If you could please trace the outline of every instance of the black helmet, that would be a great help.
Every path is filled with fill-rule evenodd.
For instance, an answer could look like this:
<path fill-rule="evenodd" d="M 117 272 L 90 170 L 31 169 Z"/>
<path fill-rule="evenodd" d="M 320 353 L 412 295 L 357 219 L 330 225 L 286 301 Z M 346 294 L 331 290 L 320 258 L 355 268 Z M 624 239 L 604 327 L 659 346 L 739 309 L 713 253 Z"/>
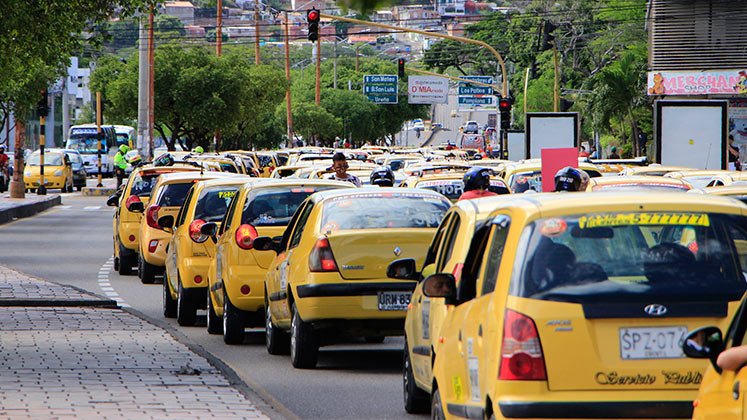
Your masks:
<path fill-rule="evenodd" d="M 589 182 L 589 175 L 583 170 L 567 166 L 558 171 L 555 176 L 555 191 L 585 191 Z"/>
<path fill-rule="evenodd" d="M 370 175 L 370 183 L 373 185 L 377 185 L 380 187 L 390 187 L 394 186 L 395 177 L 393 171 L 389 167 L 385 166 L 379 166 L 372 171 Z"/>
<path fill-rule="evenodd" d="M 487 190 L 490 185 L 490 177 L 492 172 L 489 168 L 481 167 L 474 167 L 465 173 L 463 180 L 464 186 L 464 192 L 479 189 L 483 189 Z"/>
<path fill-rule="evenodd" d="M 168 153 L 164 153 L 156 158 L 153 162 L 155 167 L 156 166 L 172 166 L 174 163 L 174 159 L 172 155 Z"/>

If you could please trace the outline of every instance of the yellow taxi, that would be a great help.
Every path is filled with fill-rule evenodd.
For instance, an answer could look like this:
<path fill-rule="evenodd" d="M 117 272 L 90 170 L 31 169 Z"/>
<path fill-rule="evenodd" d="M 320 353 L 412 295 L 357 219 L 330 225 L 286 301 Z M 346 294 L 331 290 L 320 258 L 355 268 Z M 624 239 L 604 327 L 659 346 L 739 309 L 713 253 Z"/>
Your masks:
<path fill-rule="evenodd" d="M 245 327 L 263 326 L 266 301 L 264 283 L 267 270 L 276 254 L 268 251 L 259 251 L 253 248 L 252 240 L 260 235 L 273 237 L 282 235 L 298 206 L 309 196 L 315 192 L 343 188 L 355 188 L 352 183 L 326 180 L 294 180 L 290 179 L 265 182 L 249 182 L 240 187 L 223 224 L 211 226 L 206 224 L 206 229 L 213 229 L 210 233 L 217 237 L 217 251 L 209 266 L 207 277 L 208 293 L 206 306 L 208 311 L 207 328 L 210 334 L 222 334 L 226 344 L 239 344 L 243 342 Z"/>
<path fill-rule="evenodd" d="M 512 164 L 506 164 L 503 169 L 499 169 L 498 174 L 508 185 L 512 192 L 517 193 L 522 193 L 528 191 L 542 192 L 542 165 L 540 159 L 532 159 Z M 598 168 L 594 165 L 584 162 L 578 162 L 578 168 L 584 170 L 592 178 L 602 177 L 602 175 Z"/>
<path fill-rule="evenodd" d="M 590 179 L 586 191 L 602 191 L 609 192 L 614 191 L 618 192 L 627 191 L 675 192 L 687 192 L 693 187 L 682 179 L 676 178 L 645 176 L 616 176 L 614 177 L 599 177 Z"/>
<path fill-rule="evenodd" d="M 219 172 L 202 172 L 190 171 L 165 174 L 157 178 L 148 202 L 144 204 L 135 202 L 126 206 L 132 212 L 141 212 L 145 215 L 140 221 L 138 236 L 138 275 L 143 284 L 153 284 L 156 276 L 164 274 L 166 249 L 172 233 L 165 230 L 157 223 L 161 217 L 170 215 L 175 217 L 183 204 L 188 192 L 194 183 L 203 180 L 225 177 L 232 175 Z"/>
<path fill-rule="evenodd" d="M 690 168 L 677 166 L 667 166 L 659 164 L 650 164 L 646 166 L 637 166 L 625 168 L 617 174 L 620 176 L 631 176 L 635 175 L 644 176 L 663 176 L 668 173 L 673 172 L 680 172 L 694 170 L 694 168 Z"/>
<path fill-rule="evenodd" d="M 692 193 L 699 193 L 712 195 L 732 197 L 741 201 L 747 203 L 747 183 L 740 185 L 734 185 L 734 184 L 727 186 L 712 187 L 695 190 L 696 189 L 689 191 Z"/>
<path fill-rule="evenodd" d="M 201 169 L 188 165 L 176 164 L 172 166 L 156 166 L 148 165 L 135 168 L 121 188 L 121 192 L 110 197 L 106 204 L 117 208 L 113 217 L 113 244 L 114 268 L 121 275 L 129 275 L 138 262 L 140 222 L 144 208 L 136 208 L 137 211 L 130 211 L 129 207 L 134 203 L 140 202 L 144 205 L 148 202 L 153 188 L 160 175 L 175 172 L 197 171 Z"/>
<path fill-rule="evenodd" d="M 438 174 L 409 177 L 399 184 L 399 187 L 407 188 L 426 189 L 438 192 L 446 197 L 452 202 L 456 202 L 464 191 L 463 173 L 446 173 L 444 174 Z M 489 190 L 498 194 L 508 194 L 511 192 L 504 180 L 496 176 L 492 176 L 490 182 Z"/>
<path fill-rule="evenodd" d="M 681 179 L 689 183 L 692 187 L 697 189 L 706 187 L 711 180 L 716 176 L 734 174 L 735 172 L 723 170 L 691 170 L 689 171 L 684 171 L 670 172 L 664 175 L 664 177 Z"/>
<path fill-rule="evenodd" d="M 490 228 L 482 239 L 485 248 L 466 258 L 458 285 L 451 273 L 434 274 L 423 281 L 423 295 L 444 298 L 449 307 L 435 349 L 432 418 L 597 418 L 678 418 L 692 416 L 692 404 L 707 363 L 686 358 L 681 346 L 689 331 L 708 324 L 725 328 L 747 289 L 738 246 L 747 236 L 747 206 L 733 199 L 688 194 L 612 193 L 577 194 L 571 193 L 517 196 L 496 207 L 489 219 Z"/>
<path fill-rule="evenodd" d="M 711 187 L 728 186 L 736 183 L 742 185 L 747 184 L 747 172 L 735 172 L 737 171 L 723 174 L 719 174 L 714 176 L 711 181 L 709 181 L 706 187 Z"/>
<path fill-rule="evenodd" d="M 44 159 L 44 184 L 47 189 L 61 189 L 61 192 L 73 192 L 73 174 L 72 165 L 69 158 L 64 151 L 57 149 L 46 149 Z M 29 157 L 24 168 L 24 175 L 23 179 L 27 190 L 33 192 L 40 186 L 41 178 L 40 172 L 41 168 L 41 157 L 39 151 L 35 151 Z"/>
<path fill-rule="evenodd" d="M 271 174 L 276 167 L 280 166 L 275 155 L 275 152 L 269 151 L 261 151 L 259 152 L 255 152 L 256 159 L 261 172 L 260 177 L 269 178 Z"/>
<path fill-rule="evenodd" d="M 319 347 L 349 336 L 367 337 L 368 341 L 379 342 L 386 336 L 403 334 L 404 321 L 411 294 L 416 285 L 414 281 L 388 279 L 386 273 L 387 265 L 396 258 L 411 257 L 421 264 L 437 227 L 451 204 L 446 198 L 434 191 L 394 188 L 362 188 L 315 193 L 299 207 L 281 239 L 275 240 L 266 236 L 255 239 L 255 249 L 276 251 L 277 255 L 269 267 L 265 283 L 270 313 L 266 333 L 269 350 L 283 347 L 289 331 L 291 362 L 295 368 L 312 368 L 316 365 Z"/>
<path fill-rule="evenodd" d="M 478 248 L 478 244 L 473 244 L 473 237 L 481 238 L 483 232 L 490 227 L 485 221 L 498 204 L 514 196 L 507 195 L 500 197 L 490 197 L 473 200 L 464 200 L 453 205 L 444 217 L 426 254 L 422 272 L 416 272 L 416 263 L 414 259 L 402 259 L 391 262 L 386 273 L 393 278 L 420 280 L 435 272 L 446 272 L 454 274 L 457 285 L 461 276 L 462 267 L 470 249 L 474 250 Z M 403 392 L 405 409 L 409 413 L 420 413 L 430 410 L 430 398 L 432 379 L 432 363 L 441 326 L 447 311 L 444 299 L 425 297 L 422 292 L 422 281 L 414 290 L 405 321 L 405 343 L 403 367 Z"/>
<path fill-rule="evenodd" d="M 207 272 L 210 261 L 215 255 L 215 243 L 209 240 L 209 236 L 202 233 L 200 228 L 207 223 L 221 223 L 229 204 L 241 185 L 247 183 L 248 177 L 237 176 L 235 177 L 212 177 L 202 178 L 197 182 L 189 182 L 187 191 L 177 214 L 170 212 L 158 217 L 156 222 L 159 227 L 163 227 L 174 233 L 160 240 L 161 248 L 166 248 L 164 262 L 168 274 L 163 283 L 163 310 L 166 317 L 176 316 L 178 324 L 182 326 L 190 326 L 196 324 L 196 310 L 205 308 L 207 289 Z"/>

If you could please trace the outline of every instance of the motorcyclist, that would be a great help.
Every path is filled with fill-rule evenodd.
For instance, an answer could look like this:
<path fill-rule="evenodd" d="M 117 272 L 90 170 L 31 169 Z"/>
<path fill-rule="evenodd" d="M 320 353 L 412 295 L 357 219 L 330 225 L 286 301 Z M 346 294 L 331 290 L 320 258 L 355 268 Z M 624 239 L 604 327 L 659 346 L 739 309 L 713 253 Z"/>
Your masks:
<path fill-rule="evenodd" d="M 590 178 L 586 172 L 580 169 L 567 166 L 558 171 L 555 176 L 555 191 L 567 191 L 571 192 L 586 191 Z"/>
<path fill-rule="evenodd" d="M 370 182 L 372 185 L 376 185 L 380 187 L 393 187 L 394 185 L 395 179 L 393 171 L 389 167 L 385 166 L 379 166 L 372 171 L 370 175 Z"/>
<path fill-rule="evenodd" d="M 140 166 L 144 163 L 141 156 L 137 150 L 131 150 L 131 151 L 127 153 L 126 157 L 129 164 L 132 168 L 135 168 Z"/>
<path fill-rule="evenodd" d="M 458 201 L 499 195 L 497 193 L 490 191 L 489 192 L 491 171 L 489 168 L 481 167 L 474 167 L 467 171 L 463 177 L 464 189 L 464 193 L 459 197 Z"/>
<path fill-rule="evenodd" d="M 115 173 L 117 180 L 117 188 L 119 188 L 122 184 L 123 179 L 125 175 L 125 171 L 127 167 L 127 160 L 125 156 L 130 150 L 129 146 L 125 145 L 120 145 L 119 149 L 114 158 Z"/>

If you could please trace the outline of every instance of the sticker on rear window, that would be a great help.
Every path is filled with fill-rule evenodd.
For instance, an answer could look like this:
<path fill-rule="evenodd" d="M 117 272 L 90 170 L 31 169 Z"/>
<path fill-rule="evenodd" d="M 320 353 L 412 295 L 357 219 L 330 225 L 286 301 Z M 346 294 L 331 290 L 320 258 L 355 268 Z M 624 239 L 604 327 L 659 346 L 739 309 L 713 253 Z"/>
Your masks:
<path fill-rule="evenodd" d="M 548 237 L 554 237 L 562 235 L 567 229 L 567 224 L 565 220 L 561 219 L 549 219 L 544 221 L 540 229 L 541 234 Z"/>
<path fill-rule="evenodd" d="M 700 213 L 627 213 L 623 214 L 609 214 L 585 216 L 578 217 L 578 227 L 582 229 L 588 228 L 605 227 L 635 225 L 678 225 L 701 226 L 707 227 L 710 226 L 709 215 Z"/>
<path fill-rule="evenodd" d="M 218 197 L 222 199 L 231 198 L 232 198 L 236 195 L 237 191 L 222 191 L 218 192 Z"/>

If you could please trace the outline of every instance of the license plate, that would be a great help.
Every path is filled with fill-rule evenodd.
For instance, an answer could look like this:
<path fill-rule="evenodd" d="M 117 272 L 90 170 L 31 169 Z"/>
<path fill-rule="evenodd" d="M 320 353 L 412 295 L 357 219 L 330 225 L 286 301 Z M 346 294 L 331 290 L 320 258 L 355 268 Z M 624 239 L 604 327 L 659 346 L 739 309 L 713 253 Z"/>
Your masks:
<path fill-rule="evenodd" d="M 410 302 L 411 296 L 411 292 L 378 292 L 378 310 L 383 311 L 406 311 Z"/>
<path fill-rule="evenodd" d="M 685 356 L 682 350 L 682 344 L 688 332 L 687 326 L 669 326 L 662 327 L 620 328 L 619 333 L 619 340 L 621 359 L 626 360 L 651 359 L 665 359 L 684 358 Z"/>

